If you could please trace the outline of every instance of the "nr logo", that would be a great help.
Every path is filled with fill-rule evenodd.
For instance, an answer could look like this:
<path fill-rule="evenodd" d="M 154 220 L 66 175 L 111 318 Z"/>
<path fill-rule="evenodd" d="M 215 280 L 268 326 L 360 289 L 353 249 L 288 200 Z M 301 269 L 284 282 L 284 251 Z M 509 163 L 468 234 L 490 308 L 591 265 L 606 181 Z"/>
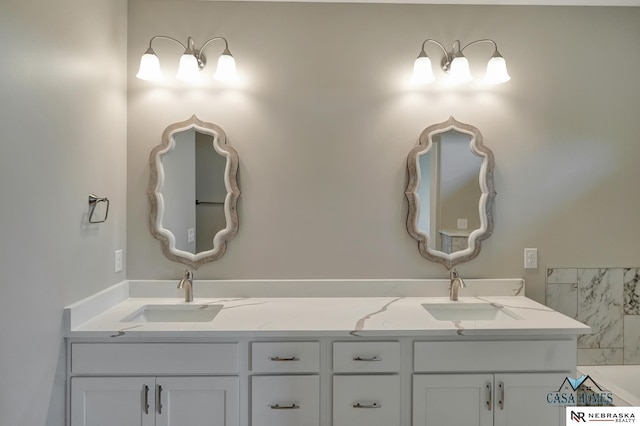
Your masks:
<path fill-rule="evenodd" d="M 571 411 L 571 420 L 575 422 L 586 422 L 585 417 L 585 413 L 583 412 L 576 412 L 572 410 Z"/>

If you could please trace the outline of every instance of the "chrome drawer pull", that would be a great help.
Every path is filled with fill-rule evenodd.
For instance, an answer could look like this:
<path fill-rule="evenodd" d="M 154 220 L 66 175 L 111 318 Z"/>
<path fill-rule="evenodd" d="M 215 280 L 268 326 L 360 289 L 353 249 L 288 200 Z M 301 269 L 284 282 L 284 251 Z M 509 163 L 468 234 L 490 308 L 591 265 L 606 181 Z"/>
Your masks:
<path fill-rule="evenodd" d="M 273 410 L 286 410 L 299 409 L 300 407 L 301 406 L 294 403 L 290 404 L 292 405 L 281 405 L 277 404 L 269 405 L 269 408 Z"/>
<path fill-rule="evenodd" d="M 149 403 L 148 399 L 149 387 L 148 385 L 144 385 L 143 388 L 143 408 L 144 414 L 149 414 Z"/>
<path fill-rule="evenodd" d="M 269 357 L 270 361 L 299 361 L 299 358 L 295 356 L 287 357 L 273 356 L 275 357 Z"/>
<path fill-rule="evenodd" d="M 156 391 L 156 402 L 157 412 L 158 414 L 162 414 L 162 386 L 158 385 L 157 384 Z"/>
<path fill-rule="evenodd" d="M 486 387 L 487 389 L 487 399 L 486 403 L 488 411 L 491 411 L 492 409 L 493 402 L 492 401 L 492 385 L 491 383 L 487 383 Z"/>
<path fill-rule="evenodd" d="M 355 403 L 352 405 L 354 409 L 355 408 L 381 408 L 381 403 L 378 403 L 375 402 L 371 403 Z"/>
<path fill-rule="evenodd" d="M 500 392 L 500 396 L 499 405 L 501 410 L 504 410 L 505 400 L 505 394 L 504 383 L 501 381 L 499 384 Z"/>
<path fill-rule="evenodd" d="M 376 356 L 364 357 L 358 356 L 354 356 L 353 359 L 353 361 L 364 361 L 368 362 L 377 361 L 382 361 L 382 359 L 380 357 Z"/>

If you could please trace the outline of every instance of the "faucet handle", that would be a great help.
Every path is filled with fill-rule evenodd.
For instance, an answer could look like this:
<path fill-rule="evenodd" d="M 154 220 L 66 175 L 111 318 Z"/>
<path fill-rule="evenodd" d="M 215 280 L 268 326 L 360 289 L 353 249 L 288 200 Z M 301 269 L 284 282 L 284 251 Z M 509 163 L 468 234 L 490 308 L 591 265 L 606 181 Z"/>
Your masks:
<path fill-rule="evenodd" d="M 193 273 L 190 271 L 186 269 L 185 268 L 183 278 L 181 279 L 178 285 L 178 288 L 181 289 L 184 287 L 185 282 L 190 281 L 192 282 L 193 278 Z"/>
<path fill-rule="evenodd" d="M 451 270 L 450 275 L 450 279 L 453 283 L 454 280 L 458 280 L 460 284 L 461 287 L 465 288 L 467 287 L 466 284 L 460 275 L 457 268 L 455 268 Z"/>

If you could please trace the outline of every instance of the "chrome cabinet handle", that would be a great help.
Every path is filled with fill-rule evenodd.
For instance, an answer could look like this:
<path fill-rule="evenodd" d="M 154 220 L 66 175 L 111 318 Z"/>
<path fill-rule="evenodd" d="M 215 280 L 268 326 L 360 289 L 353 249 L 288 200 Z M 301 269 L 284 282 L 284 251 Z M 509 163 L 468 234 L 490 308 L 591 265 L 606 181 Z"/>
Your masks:
<path fill-rule="evenodd" d="M 156 402 L 157 412 L 158 414 L 162 414 L 161 394 L 162 394 L 162 386 L 158 385 L 156 387 Z"/>
<path fill-rule="evenodd" d="M 382 361 L 381 357 L 375 356 L 364 357 L 358 356 L 354 356 L 353 359 L 353 361 L 363 361 L 367 362 L 378 361 Z"/>
<path fill-rule="evenodd" d="M 354 408 L 364 408 L 368 409 L 375 408 L 381 408 L 381 403 L 374 402 L 372 403 L 361 403 L 357 402 L 359 403 L 355 403 L 351 406 Z"/>
<path fill-rule="evenodd" d="M 486 405 L 487 403 L 487 408 L 490 412 L 492 409 L 492 385 L 489 381 L 486 386 L 487 390 L 487 398 Z"/>
<path fill-rule="evenodd" d="M 148 400 L 149 386 L 145 384 L 144 386 L 143 384 L 143 408 L 144 414 L 149 414 L 149 405 Z"/>
<path fill-rule="evenodd" d="M 505 394 L 504 383 L 501 381 L 499 384 L 500 394 L 500 398 L 498 402 L 501 410 L 504 410 L 505 400 Z"/>
<path fill-rule="evenodd" d="M 299 358 L 295 356 L 288 357 L 272 356 L 274 357 L 269 357 L 269 360 L 272 361 L 276 362 L 281 361 L 299 361 Z"/>
<path fill-rule="evenodd" d="M 285 405 L 275 404 L 269 405 L 269 408 L 273 410 L 286 410 L 299 409 L 300 407 L 301 406 L 294 403 L 290 404 L 292 405 Z"/>

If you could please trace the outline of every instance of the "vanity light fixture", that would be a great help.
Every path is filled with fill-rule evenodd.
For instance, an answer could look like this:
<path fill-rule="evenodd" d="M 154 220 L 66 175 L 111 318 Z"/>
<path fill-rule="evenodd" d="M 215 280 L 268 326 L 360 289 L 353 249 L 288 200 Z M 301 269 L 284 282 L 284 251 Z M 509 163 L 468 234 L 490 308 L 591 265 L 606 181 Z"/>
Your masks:
<path fill-rule="evenodd" d="M 141 57 L 139 70 L 135 77 L 143 80 L 152 81 L 158 81 L 162 78 L 159 60 L 152 47 L 152 42 L 156 39 L 163 39 L 170 40 L 180 45 L 184 50 L 179 63 L 179 68 L 175 78 L 183 81 L 192 82 L 197 81 L 199 72 L 206 66 L 207 60 L 203 52 L 204 48 L 210 43 L 217 40 L 221 40 L 225 43 L 225 48 L 218 60 L 216 72 L 213 77 L 217 80 L 229 83 L 234 82 L 237 78 L 235 61 L 229 50 L 227 40 L 223 37 L 214 37 L 206 41 L 200 49 L 196 48 L 192 37 L 188 37 L 187 46 L 172 37 L 159 35 L 152 37 L 149 43 L 149 47 Z"/>
<path fill-rule="evenodd" d="M 469 63 L 463 52 L 466 48 L 479 43 L 487 42 L 494 44 L 494 52 L 487 65 L 487 69 L 484 82 L 488 84 L 496 84 L 503 83 L 510 80 L 505 61 L 497 48 L 497 44 L 492 39 L 483 39 L 474 41 L 462 47 L 459 40 L 454 41 L 452 52 L 447 51 L 445 47 L 439 42 L 433 39 L 426 39 L 422 44 L 421 51 L 414 63 L 412 82 L 416 84 L 424 84 L 429 83 L 435 80 L 430 58 L 426 55 L 425 46 L 429 43 L 433 43 L 440 47 L 445 54 L 440 63 L 442 70 L 449 75 L 450 82 L 454 84 L 461 84 L 473 80 L 469 67 Z"/>

